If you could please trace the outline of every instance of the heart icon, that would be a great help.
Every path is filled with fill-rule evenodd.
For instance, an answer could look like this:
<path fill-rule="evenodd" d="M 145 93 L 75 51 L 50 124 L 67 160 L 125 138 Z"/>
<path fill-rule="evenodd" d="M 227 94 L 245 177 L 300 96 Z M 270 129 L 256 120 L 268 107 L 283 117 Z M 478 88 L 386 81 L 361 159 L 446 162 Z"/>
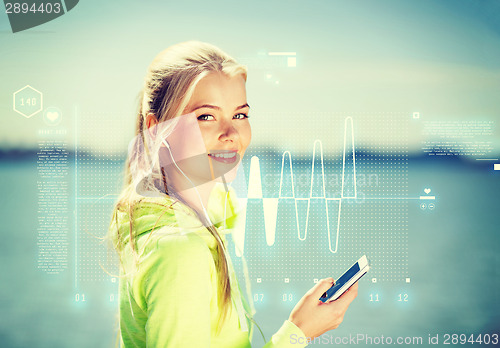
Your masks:
<path fill-rule="evenodd" d="M 53 122 L 59 117 L 59 113 L 55 111 L 53 112 L 47 112 L 46 116 L 47 118 L 48 119 Z"/>
<path fill-rule="evenodd" d="M 427 188 L 423 190 L 425 191 L 424 192 L 427 194 L 429 194 L 431 191 L 431 189 Z"/>

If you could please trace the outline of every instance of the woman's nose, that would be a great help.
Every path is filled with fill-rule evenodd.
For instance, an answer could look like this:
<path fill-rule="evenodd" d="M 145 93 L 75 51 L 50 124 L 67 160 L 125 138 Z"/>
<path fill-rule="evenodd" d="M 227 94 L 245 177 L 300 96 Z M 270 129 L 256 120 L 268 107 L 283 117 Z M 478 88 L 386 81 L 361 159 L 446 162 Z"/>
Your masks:
<path fill-rule="evenodd" d="M 237 141 L 239 138 L 239 133 L 237 129 L 231 121 L 223 121 L 225 122 L 221 122 L 220 129 L 220 134 L 219 139 L 222 141 Z"/>

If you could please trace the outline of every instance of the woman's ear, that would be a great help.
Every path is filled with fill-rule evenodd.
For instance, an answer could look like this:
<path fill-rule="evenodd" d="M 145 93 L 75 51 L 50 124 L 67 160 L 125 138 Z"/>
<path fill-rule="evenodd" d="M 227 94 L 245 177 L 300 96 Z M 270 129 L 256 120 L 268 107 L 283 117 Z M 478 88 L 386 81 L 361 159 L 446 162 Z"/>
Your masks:
<path fill-rule="evenodd" d="M 149 133 L 152 139 L 155 139 L 156 135 L 156 127 L 158 123 L 158 121 L 154 113 L 148 113 L 145 120 L 145 123 Z"/>

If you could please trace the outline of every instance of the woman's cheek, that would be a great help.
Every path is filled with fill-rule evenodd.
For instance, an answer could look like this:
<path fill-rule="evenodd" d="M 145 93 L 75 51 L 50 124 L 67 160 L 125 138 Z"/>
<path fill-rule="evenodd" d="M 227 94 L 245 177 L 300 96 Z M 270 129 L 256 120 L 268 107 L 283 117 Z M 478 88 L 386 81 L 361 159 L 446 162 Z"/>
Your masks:
<path fill-rule="evenodd" d="M 214 134 L 211 133 L 214 133 L 206 129 L 203 129 L 203 127 L 200 127 L 201 133 L 206 150 L 207 154 L 208 153 L 212 150 L 216 149 L 214 146 Z"/>
<path fill-rule="evenodd" d="M 252 135 L 250 124 L 248 122 L 248 125 L 245 130 L 245 136 L 244 145 L 245 149 L 250 144 Z"/>

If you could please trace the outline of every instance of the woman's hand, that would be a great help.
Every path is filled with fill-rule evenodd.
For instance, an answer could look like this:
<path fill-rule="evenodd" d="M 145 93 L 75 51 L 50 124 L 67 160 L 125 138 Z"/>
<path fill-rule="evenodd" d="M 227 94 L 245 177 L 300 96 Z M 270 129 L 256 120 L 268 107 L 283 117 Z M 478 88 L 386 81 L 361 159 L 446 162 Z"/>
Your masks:
<path fill-rule="evenodd" d="M 324 303 L 319 300 L 323 293 L 329 289 L 334 282 L 334 278 L 327 278 L 320 281 L 304 295 L 291 312 L 289 320 L 301 329 L 306 336 L 312 339 L 316 338 L 326 332 L 337 328 L 342 321 L 348 307 L 357 295 L 358 290 L 358 286 L 357 282 L 338 299 L 329 303 Z"/>

